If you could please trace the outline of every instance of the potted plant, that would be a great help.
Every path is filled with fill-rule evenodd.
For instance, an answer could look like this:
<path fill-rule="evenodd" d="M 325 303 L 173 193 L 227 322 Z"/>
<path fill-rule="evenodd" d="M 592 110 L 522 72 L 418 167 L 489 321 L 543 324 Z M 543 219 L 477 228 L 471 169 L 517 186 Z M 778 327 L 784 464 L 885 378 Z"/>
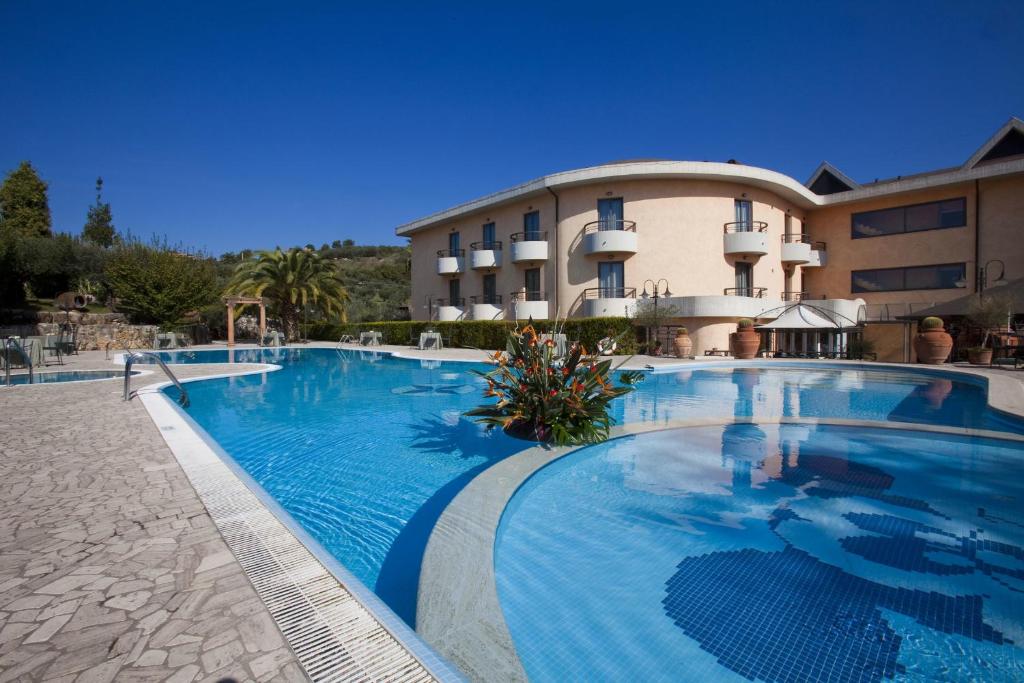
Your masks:
<path fill-rule="evenodd" d="M 505 351 L 496 353 L 491 357 L 498 367 L 490 372 L 472 371 L 488 382 L 483 396 L 497 399 L 496 403 L 484 405 L 464 413 L 491 428 L 499 426 L 512 436 L 542 442 L 551 442 L 558 445 L 594 443 L 606 440 L 613 420 L 607 411 L 611 400 L 632 391 L 635 383 L 643 379 L 641 372 L 621 372 L 617 386 L 609 377 L 612 361 L 588 352 L 578 343 L 572 344 L 563 359 L 556 357 L 554 340 L 540 341 L 532 322 L 520 330 L 509 331 Z"/>
<path fill-rule="evenodd" d="M 754 359 L 760 347 L 761 342 L 760 335 L 754 327 L 754 320 L 747 318 L 741 318 L 737 324 L 737 330 L 733 338 L 733 356 L 738 359 Z"/>
<path fill-rule="evenodd" d="M 968 362 L 973 365 L 991 365 L 993 349 L 988 346 L 992 330 L 1001 327 L 1010 317 L 1011 305 L 1007 299 L 996 296 L 980 297 L 980 298 L 972 304 L 968 316 L 969 321 L 975 326 L 983 330 L 983 337 L 980 345 L 968 348 Z"/>
<path fill-rule="evenodd" d="M 918 361 L 925 364 L 943 364 L 949 356 L 953 343 L 952 337 L 945 331 L 943 321 L 939 318 L 932 315 L 923 319 L 918 327 L 920 331 L 915 337 L 914 346 Z"/>
<path fill-rule="evenodd" d="M 693 341 L 688 334 L 688 329 L 685 327 L 679 327 L 676 331 L 674 342 L 675 351 L 678 358 L 688 358 L 692 356 Z"/>

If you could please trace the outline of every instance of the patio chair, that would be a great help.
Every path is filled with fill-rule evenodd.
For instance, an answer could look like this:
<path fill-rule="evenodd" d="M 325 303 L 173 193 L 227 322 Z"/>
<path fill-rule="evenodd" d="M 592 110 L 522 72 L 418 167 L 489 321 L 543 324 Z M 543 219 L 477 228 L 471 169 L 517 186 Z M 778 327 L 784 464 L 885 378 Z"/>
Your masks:
<path fill-rule="evenodd" d="M 57 361 L 58 365 L 63 365 L 63 356 L 62 352 L 63 340 L 63 333 L 56 335 L 45 335 L 44 340 L 42 357 L 43 365 L 49 365 L 49 359 L 55 357 Z"/>

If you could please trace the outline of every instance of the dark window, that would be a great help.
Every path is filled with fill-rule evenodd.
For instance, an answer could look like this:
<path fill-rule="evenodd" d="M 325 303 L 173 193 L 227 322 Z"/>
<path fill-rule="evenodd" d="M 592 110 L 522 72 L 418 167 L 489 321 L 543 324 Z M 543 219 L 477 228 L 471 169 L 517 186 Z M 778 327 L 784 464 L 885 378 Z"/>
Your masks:
<path fill-rule="evenodd" d="M 449 234 L 449 248 L 452 253 L 456 252 L 460 247 L 460 232 L 453 232 Z"/>
<path fill-rule="evenodd" d="M 488 245 L 495 243 L 495 223 L 491 222 L 483 225 L 482 230 L 482 241 Z"/>
<path fill-rule="evenodd" d="M 735 210 L 736 232 L 748 232 L 753 230 L 752 206 L 752 202 L 749 200 L 736 199 L 735 202 Z"/>
<path fill-rule="evenodd" d="M 541 273 L 539 268 L 533 268 L 524 270 L 525 280 L 525 288 L 527 292 L 527 300 L 541 300 Z"/>
<path fill-rule="evenodd" d="M 449 280 L 449 305 L 455 306 L 459 305 L 459 299 L 461 298 L 460 289 L 460 279 Z"/>
<path fill-rule="evenodd" d="M 526 234 L 527 241 L 538 241 L 540 230 L 540 218 L 539 211 L 535 211 L 524 214 L 523 227 Z"/>
<path fill-rule="evenodd" d="M 962 227 L 966 226 L 966 198 L 953 199 L 858 213 L 853 214 L 851 218 L 851 234 L 854 239 L 929 230 Z"/>
<path fill-rule="evenodd" d="M 495 303 L 496 299 L 496 278 L 495 274 L 488 274 L 483 276 L 483 291 L 484 303 Z"/>
<path fill-rule="evenodd" d="M 747 262 L 737 262 L 735 265 L 735 287 L 737 296 L 753 296 L 753 275 L 752 264 Z"/>
<path fill-rule="evenodd" d="M 966 263 L 910 267 L 852 271 L 851 276 L 851 292 L 858 293 L 916 290 L 947 289 L 955 289 L 957 281 L 965 277 Z"/>

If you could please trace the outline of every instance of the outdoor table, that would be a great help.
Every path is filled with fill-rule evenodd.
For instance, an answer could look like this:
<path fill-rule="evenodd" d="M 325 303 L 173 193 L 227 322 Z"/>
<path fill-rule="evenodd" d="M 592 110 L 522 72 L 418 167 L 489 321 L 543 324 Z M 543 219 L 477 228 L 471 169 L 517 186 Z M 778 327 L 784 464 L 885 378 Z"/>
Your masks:
<path fill-rule="evenodd" d="M 419 349 L 423 350 L 428 348 L 443 349 L 443 342 L 439 332 L 421 332 L 419 339 Z"/>
<path fill-rule="evenodd" d="M 275 330 L 266 333 L 263 338 L 263 346 L 271 346 L 278 347 L 282 346 L 282 334 Z"/>
<path fill-rule="evenodd" d="M 360 332 L 359 341 L 360 345 L 365 346 L 380 346 L 381 333 L 377 331 Z"/>
<path fill-rule="evenodd" d="M 154 342 L 154 349 L 173 349 L 178 348 L 177 337 L 175 333 L 171 332 L 169 333 L 157 333 Z"/>
<path fill-rule="evenodd" d="M 40 367 L 44 365 L 44 347 L 49 345 L 48 342 L 50 335 L 42 335 L 38 336 L 30 336 L 25 338 L 22 342 L 31 359 L 33 367 Z"/>

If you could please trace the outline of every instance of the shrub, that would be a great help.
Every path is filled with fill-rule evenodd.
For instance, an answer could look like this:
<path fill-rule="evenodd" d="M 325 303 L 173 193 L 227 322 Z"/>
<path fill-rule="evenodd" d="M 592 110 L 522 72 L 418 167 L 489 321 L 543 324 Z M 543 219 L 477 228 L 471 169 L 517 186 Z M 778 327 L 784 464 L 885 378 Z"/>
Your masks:
<path fill-rule="evenodd" d="M 737 323 L 738 328 L 742 328 L 741 329 L 753 327 L 754 321 L 749 318 L 740 318 Z"/>
<path fill-rule="evenodd" d="M 920 328 L 921 330 L 943 329 L 944 324 L 941 318 L 934 316 L 928 316 L 921 321 Z"/>

